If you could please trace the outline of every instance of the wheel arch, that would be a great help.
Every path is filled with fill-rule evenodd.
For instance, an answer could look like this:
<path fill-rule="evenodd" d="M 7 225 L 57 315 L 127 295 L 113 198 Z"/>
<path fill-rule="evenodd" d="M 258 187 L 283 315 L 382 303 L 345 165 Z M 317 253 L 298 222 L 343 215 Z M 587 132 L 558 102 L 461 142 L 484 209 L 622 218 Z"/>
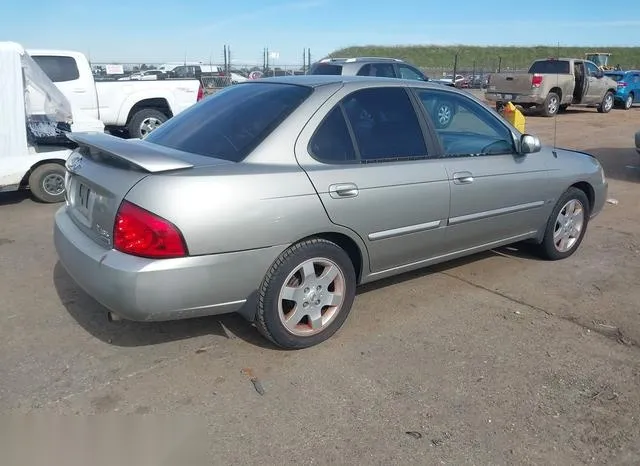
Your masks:
<path fill-rule="evenodd" d="M 363 251 L 364 245 L 361 245 L 349 235 L 341 232 L 328 231 L 326 232 L 312 234 L 300 239 L 292 244 L 296 244 L 310 239 L 317 238 L 323 239 L 334 243 L 344 250 L 349 257 L 354 267 L 357 284 L 361 283 L 363 276 L 363 272 L 368 265 L 368 255 Z"/>
<path fill-rule="evenodd" d="M 19 189 L 27 189 L 29 182 L 29 178 L 34 170 L 43 165 L 50 164 L 56 164 L 60 165 L 64 167 L 66 162 L 65 159 L 53 158 L 46 159 L 40 160 L 32 165 L 23 177 L 20 183 Z"/>
<path fill-rule="evenodd" d="M 589 202 L 589 213 L 592 210 L 595 202 L 595 191 L 592 185 L 585 181 L 580 181 L 571 185 L 570 187 L 576 188 L 584 192 Z"/>

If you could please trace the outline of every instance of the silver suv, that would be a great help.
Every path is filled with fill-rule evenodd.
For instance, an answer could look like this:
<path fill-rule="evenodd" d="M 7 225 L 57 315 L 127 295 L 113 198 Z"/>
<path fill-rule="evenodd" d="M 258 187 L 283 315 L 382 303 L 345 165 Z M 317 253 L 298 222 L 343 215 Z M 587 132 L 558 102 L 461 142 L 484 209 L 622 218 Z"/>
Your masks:
<path fill-rule="evenodd" d="M 424 81 L 430 81 L 429 78 L 416 67 L 400 59 L 395 58 L 373 57 L 355 57 L 351 58 L 325 58 L 313 64 L 308 73 L 312 75 L 332 75 L 355 76 L 371 76 L 406 79 Z"/>
<path fill-rule="evenodd" d="M 307 74 L 314 75 L 370 76 L 412 80 L 427 81 L 451 87 L 456 87 L 453 83 L 442 83 L 438 81 L 432 81 L 416 67 L 400 59 L 379 57 L 355 57 L 353 58 L 325 58 L 313 64 Z M 443 129 L 448 127 L 457 111 L 455 103 L 446 100 L 442 100 L 435 103 L 437 108 L 432 109 L 437 127 Z"/>

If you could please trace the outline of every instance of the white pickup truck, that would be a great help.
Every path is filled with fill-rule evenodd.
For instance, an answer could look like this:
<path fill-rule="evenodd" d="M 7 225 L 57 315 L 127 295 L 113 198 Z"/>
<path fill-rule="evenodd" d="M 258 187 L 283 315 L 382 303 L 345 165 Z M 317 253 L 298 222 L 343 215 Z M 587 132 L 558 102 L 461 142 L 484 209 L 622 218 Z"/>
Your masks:
<path fill-rule="evenodd" d="M 81 110 L 85 114 L 102 121 L 107 130 L 127 130 L 130 137 L 139 138 L 143 137 L 158 126 L 203 98 L 204 90 L 198 79 L 176 79 L 145 81 L 140 80 L 122 81 L 95 81 L 89 61 L 82 53 L 73 51 L 49 50 L 31 50 L 27 52 L 44 71 L 71 103 L 72 108 Z"/>

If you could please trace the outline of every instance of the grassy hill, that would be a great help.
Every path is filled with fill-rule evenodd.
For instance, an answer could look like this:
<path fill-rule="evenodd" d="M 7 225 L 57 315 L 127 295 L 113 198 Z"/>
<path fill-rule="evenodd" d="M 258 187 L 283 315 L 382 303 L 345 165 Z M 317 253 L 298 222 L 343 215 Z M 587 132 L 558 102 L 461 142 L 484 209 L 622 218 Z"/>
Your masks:
<path fill-rule="evenodd" d="M 330 56 L 338 57 L 359 56 L 384 56 L 404 59 L 424 68 L 439 68 L 452 69 L 455 55 L 458 52 L 458 69 L 470 69 L 475 64 L 477 69 L 497 69 L 501 57 L 501 69 L 526 69 L 534 59 L 555 56 L 574 57 L 578 58 L 583 57 L 585 52 L 608 52 L 613 54 L 609 58 L 609 65 L 620 64 L 624 69 L 635 68 L 640 68 L 640 47 L 608 47 L 604 46 L 588 47 L 563 47 L 535 46 L 527 47 L 505 46 L 489 46 L 485 47 L 461 45 L 442 46 L 430 45 L 400 46 L 383 46 L 369 45 L 363 46 L 350 47 L 335 51 Z"/>

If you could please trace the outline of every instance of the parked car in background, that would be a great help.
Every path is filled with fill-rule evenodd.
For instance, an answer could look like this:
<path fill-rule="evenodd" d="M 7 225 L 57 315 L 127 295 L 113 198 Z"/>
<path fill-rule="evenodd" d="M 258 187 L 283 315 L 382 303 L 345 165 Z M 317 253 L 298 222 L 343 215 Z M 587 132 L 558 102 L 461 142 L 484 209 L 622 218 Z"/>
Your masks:
<path fill-rule="evenodd" d="M 617 106 L 626 110 L 630 109 L 634 103 L 640 103 L 640 70 L 629 70 L 627 71 L 606 71 L 605 75 L 617 82 L 617 91 L 615 95 L 615 102 Z"/>
<path fill-rule="evenodd" d="M 166 123 L 143 140 L 121 140 L 108 135 L 77 135 L 72 138 L 81 147 L 67 161 L 68 202 L 55 214 L 54 243 L 61 262 L 78 284 L 108 309 L 110 318 L 155 321 L 237 312 L 251 320 L 265 337 L 284 348 L 305 348 L 319 343 L 333 335 L 347 319 L 358 285 L 515 242 L 530 240 L 544 258 L 555 260 L 570 257 L 582 242 L 590 219 L 603 209 L 608 185 L 597 159 L 584 153 L 541 146 L 537 137 L 521 134 L 479 100 L 464 91 L 422 81 L 349 76 L 314 76 L 266 78 L 239 84 L 211 96 Z M 447 128 L 438 128 L 435 102 L 450 100 L 461 109 Z"/>
<path fill-rule="evenodd" d="M 102 121 L 108 130 L 127 130 L 129 135 L 134 138 L 142 138 L 172 117 L 194 104 L 204 96 L 204 91 L 199 81 L 195 79 L 141 81 L 137 80 L 119 81 L 95 81 L 90 64 L 83 53 L 72 51 L 48 50 L 28 50 L 31 56 L 67 98 L 71 102 L 72 108 L 79 110 L 91 117 Z"/>
<path fill-rule="evenodd" d="M 545 116 L 552 116 L 572 105 L 596 106 L 599 113 L 608 113 L 614 107 L 614 98 L 617 88 L 617 83 L 612 79 L 605 76 L 603 71 L 592 62 L 587 60 L 568 58 L 553 58 L 534 61 L 527 73 L 506 73 L 492 74 L 484 97 L 499 108 L 508 102 L 527 108 L 536 108 Z"/>
<path fill-rule="evenodd" d="M 455 81 L 453 75 L 449 75 L 436 80 L 438 82 L 444 84 L 461 88 L 465 88 L 469 87 L 468 80 L 464 76 L 460 75 L 455 75 Z"/>
<path fill-rule="evenodd" d="M 132 80 L 140 80 L 144 81 L 162 79 L 166 76 L 164 72 L 160 70 L 144 70 L 146 71 L 141 71 L 133 73 L 131 75 L 120 78 L 117 79 L 121 81 Z"/>

